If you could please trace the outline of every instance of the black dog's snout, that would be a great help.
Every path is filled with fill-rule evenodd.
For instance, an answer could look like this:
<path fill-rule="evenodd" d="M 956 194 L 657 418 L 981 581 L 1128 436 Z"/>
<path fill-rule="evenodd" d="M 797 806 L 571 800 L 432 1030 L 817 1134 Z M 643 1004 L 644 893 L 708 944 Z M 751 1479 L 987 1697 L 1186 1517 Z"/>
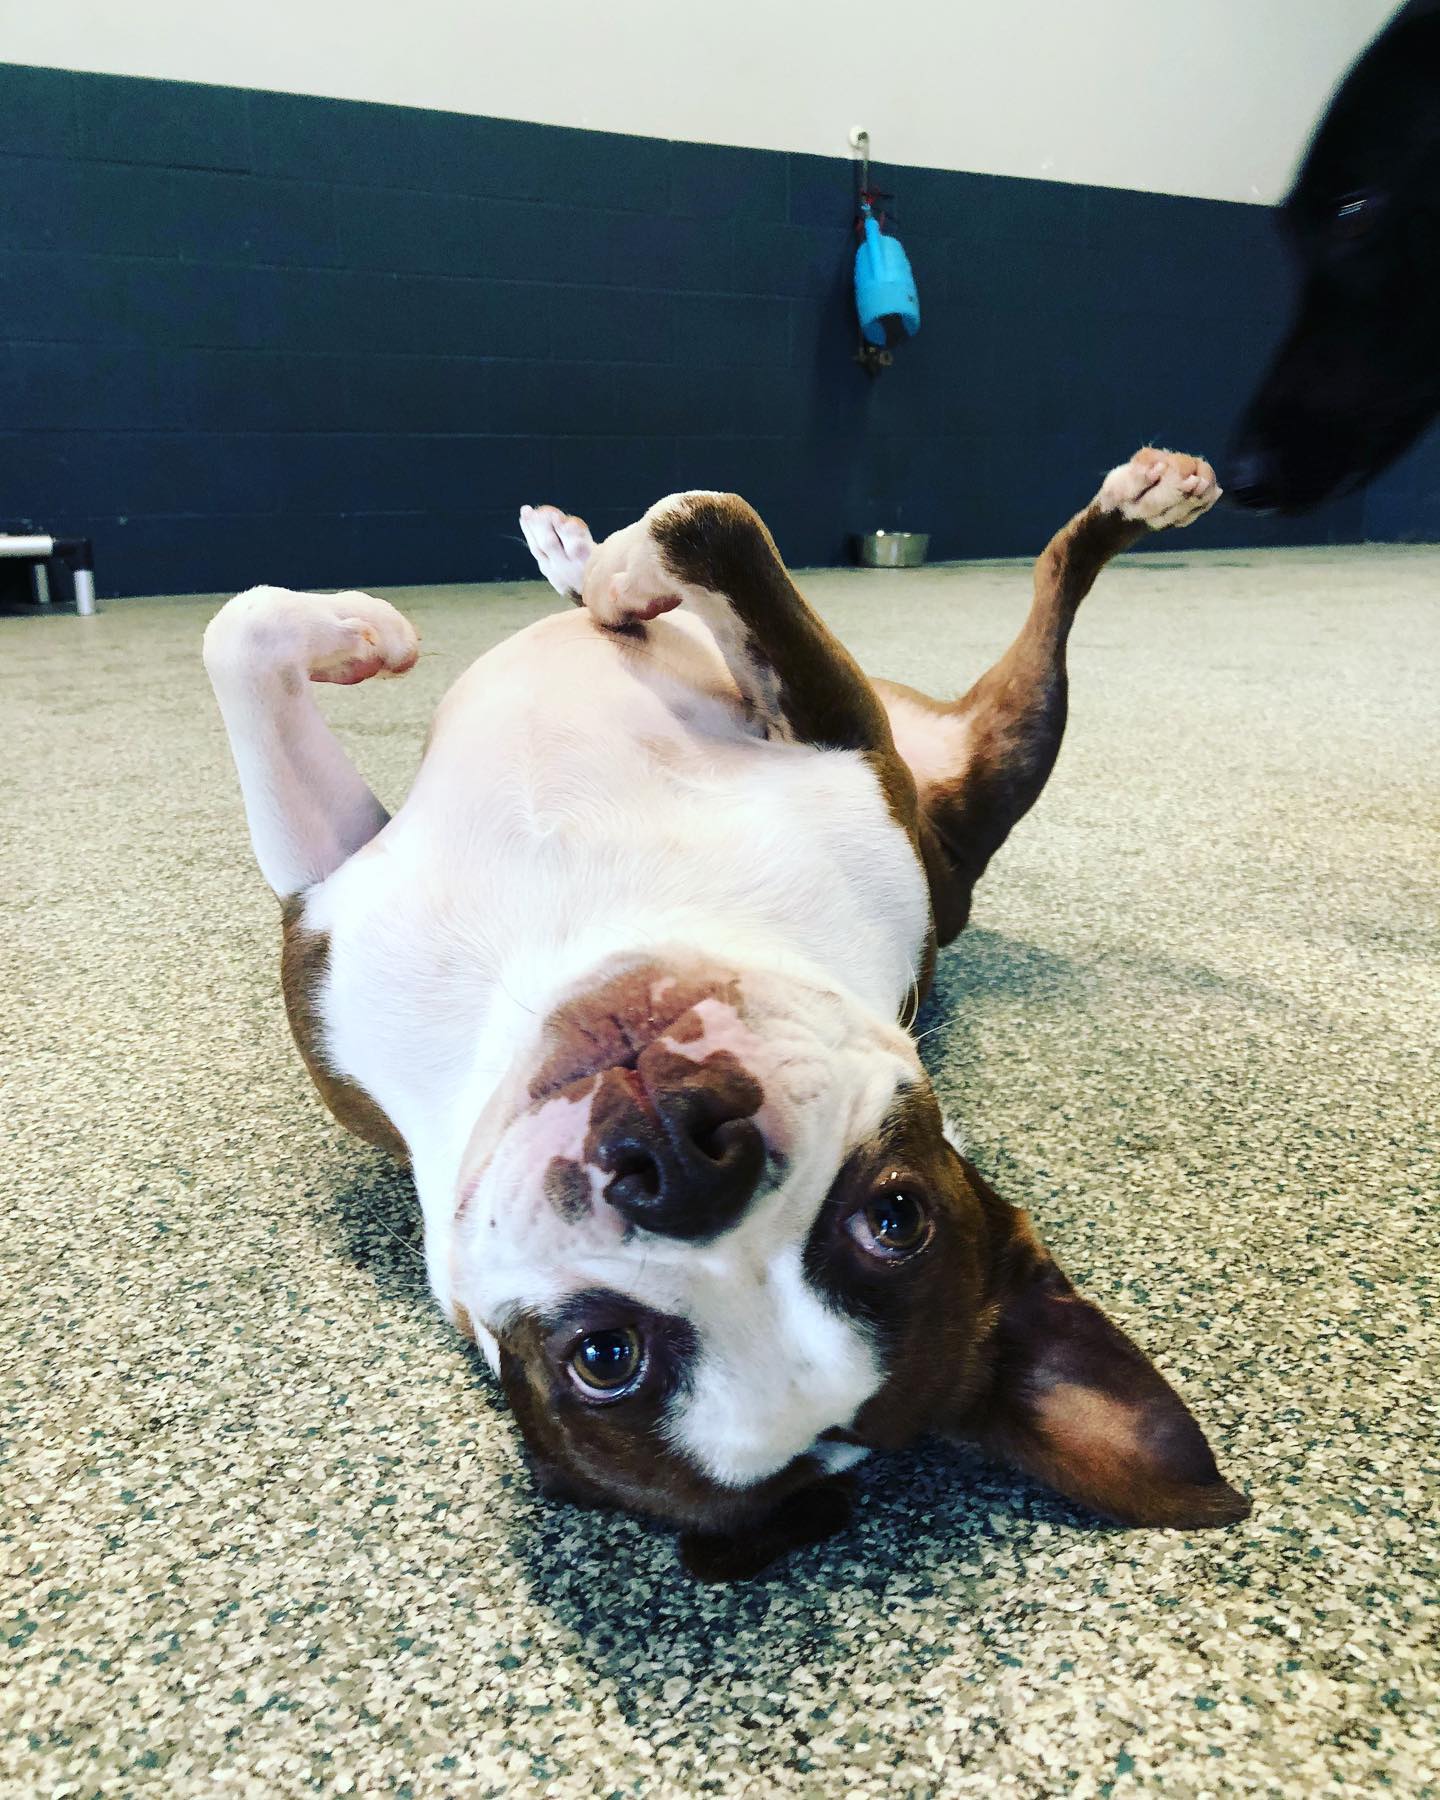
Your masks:
<path fill-rule="evenodd" d="M 1242 446 L 1228 458 L 1225 478 L 1228 495 L 1234 503 L 1251 510 L 1261 511 L 1272 510 L 1280 505 L 1282 496 L 1275 462 L 1263 449 Z"/>
<path fill-rule="evenodd" d="M 711 1236 L 737 1221 L 756 1190 L 765 1164 L 765 1141 L 753 1117 L 763 1101 L 763 1090 L 731 1053 L 719 1051 L 699 1063 L 655 1044 L 642 1053 L 635 1069 L 610 1069 L 602 1078 L 592 1104 L 591 1131 L 596 1162 L 611 1178 L 605 1190 L 606 1200 L 629 1221 L 655 1233 L 687 1239 Z"/>

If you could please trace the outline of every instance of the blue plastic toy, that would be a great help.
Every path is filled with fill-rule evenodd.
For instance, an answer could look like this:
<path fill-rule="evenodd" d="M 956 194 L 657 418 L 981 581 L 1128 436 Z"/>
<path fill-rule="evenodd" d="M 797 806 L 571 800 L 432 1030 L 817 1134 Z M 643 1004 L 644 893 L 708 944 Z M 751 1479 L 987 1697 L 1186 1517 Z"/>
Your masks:
<path fill-rule="evenodd" d="M 898 239 L 883 233 L 868 200 L 862 200 L 860 209 L 863 234 L 855 260 L 855 295 L 862 336 L 868 343 L 881 347 L 892 345 L 905 336 L 914 336 L 920 325 L 920 310 L 914 277 L 908 257 Z"/>

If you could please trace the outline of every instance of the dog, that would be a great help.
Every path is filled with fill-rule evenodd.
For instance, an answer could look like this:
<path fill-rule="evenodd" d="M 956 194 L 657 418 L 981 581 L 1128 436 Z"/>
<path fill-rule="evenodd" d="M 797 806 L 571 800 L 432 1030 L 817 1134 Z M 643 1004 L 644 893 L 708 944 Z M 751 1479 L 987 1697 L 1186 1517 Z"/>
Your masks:
<path fill-rule="evenodd" d="M 1440 326 L 1436 320 L 1435 293 L 1440 280 L 1440 0 L 1410 0 L 1366 51 L 1342 83 L 1320 124 L 1278 217 L 1301 272 L 1301 289 L 1295 320 L 1237 426 L 1230 461 L 1230 497 L 1244 507 L 1297 513 L 1366 483 L 1403 453 L 1440 411 Z"/>
<path fill-rule="evenodd" d="M 676 494 L 597 546 L 582 520 L 546 506 L 520 519 L 542 573 L 578 606 L 535 623 L 477 660 L 442 700 L 409 798 L 389 819 L 314 707 L 310 684 L 402 675 L 417 660 L 416 632 L 384 599 L 259 588 L 230 600 L 207 627 L 204 656 L 231 743 L 259 868 L 282 903 L 282 988 L 301 1057 L 337 1120 L 410 1164 L 422 1207 L 429 1282 L 439 1306 L 499 1375 L 543 1492 L 628 1509 L 678 1530 L 684 1564 L 704 1579 L 737 1578 L 844 1523 L 848 1468 L 931 1432 L 972 1440 L 1112 1520 L 1173 1527 L 1223 1524 L 1247 1513 L 1180 1398 L 1129 1339 L 1067 1281 L 1023 1213 L 1000 1199 L 954 1141 L 906 1029 L 990 859 L 1045 786 L 1065 728 L 1067 638 L 1078 607 L 1107 559 L 1149 531 L 1190 524 L 1221 492 L 1207 462 L 1147 449 L 1117 469 L 1039 557 L 1027 622 L 1000 661 L 953 704 L 867 677 L 798 593 L 758 515 L 729 493 Z"/>

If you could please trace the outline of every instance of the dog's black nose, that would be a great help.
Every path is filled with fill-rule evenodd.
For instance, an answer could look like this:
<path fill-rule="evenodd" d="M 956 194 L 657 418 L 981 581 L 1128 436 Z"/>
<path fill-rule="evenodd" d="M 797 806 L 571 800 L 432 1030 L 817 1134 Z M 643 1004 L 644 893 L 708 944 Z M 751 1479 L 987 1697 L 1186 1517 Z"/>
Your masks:
<path fill-rule="evenodd" d="M 737 1220 L 754 1193 L 765 1164 L 765 1142 L 753 1117 L 763 1102 L 763 1090 L 733 1054 L 720 1050 L 697 1062 L 655 1043 L 641 1053 L 635 1069 L 611 1068 L 602 1077 L 592 1102 L 590 1137 L 594 1160 L 611 1178 L 605 1190 L 606 1200 L 630 1222 L 653 1232 L 688 1239 L 712 1236 Z"/>

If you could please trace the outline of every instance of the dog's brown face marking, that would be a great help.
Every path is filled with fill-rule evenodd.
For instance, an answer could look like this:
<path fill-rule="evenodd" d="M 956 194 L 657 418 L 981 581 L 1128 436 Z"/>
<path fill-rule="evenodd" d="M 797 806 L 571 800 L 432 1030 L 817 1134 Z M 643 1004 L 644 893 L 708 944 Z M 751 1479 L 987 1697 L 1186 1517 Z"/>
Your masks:
<path fill-rule="evenodd" d="M 544 1182 L 545 1198 L 562 1218 L 572 1220 L 583 1217 L 591 1205 L 591 1185 L 589 1177 L 582 1165 L 573 1159 L 556 1157 L 547 1166 Z"/>
<path fill-rule="evenodd" d="M 987 1300 L 987 1275 L 995 1257 L 995 1237 L 1006 1221 L 989 1217 L 964 1164 L 946 1140 L 938 1106 L 930 1087 L 918 1084 L 903 1091 L 878 1133 L 847 1160 L 815 1223 L 804 1253 L 807 1274 L 838 1308 L 867 1322 L 875 1337 L 886 1372 L 884 1383 L 858 1415 L 846 1439 L 878 1450 L 899 1448 L 958 1412 L 976 1390 L 984 1370 L 982 1347 L 995 1315 Z M 886 1261 L 857 1246 L 852 1230 L 857 1217 L 876 1197 L 899 1196 L 924 1212 L 930 1234 L 915 1252 Z"/>
<path fill-rule="evenodd" d="M 704 1028 L 698 1012 L 692 1009 L 683 1014 L 668 1027 L 665 1035 L 671 1040 L 678 1043 L 687 1043 L 695 1041 L 703 1036 Z"/>
<path fill-rule="evenodd" d="M 928 1431 L 979 1441 L 1066 1494 L 1122 1523 L 1199 1526 L 1231 1522 L 1249 1512 L 1249 1502 L 1222 1480 L 1202 1431 L 1173 1389 L 1123 1332 L 1075 1290 L 1040 1242 L 1026 1214 L 1007 1205 L 968 1162 L 943 1141 L 932 1095 L 916 1088 L 897 1107 L 876 1141 L 842 1170 L 838 1191 L 894 1162 L 882 1183 L 911 1181 L 927 1196 L 935 1228 L 921 1253 L 892 1270 L 856 1262 L 823 1213 L 806 1253 L 810 1265 L 838 1302 L 872 1318 L 884 1348 L 888 1377 L 845 1437 L 877 1449 L 893 1449 Z"/>
<path fill-rule="evenodd" d="M 696 1009 L 707 1000 L 738 1010 L 740 1003 L 739 979 L 727 972 L 679 975 L 654 964 L 628 968 L 555 1010 L 546 1025 L 544 1056 L 529 1086 L 532 1101 L 572 1088 L 584 1079 L 615 1068 L 632 1067 L 639 1053 L 662 1038 L 681 1044 L 697 1042 L 705 1033 L 704 1019 Z"/>
<path fill-rule="evenodd" d="M 703 1578 L 726 1579 L 754 1573 L 790 1548 L 839 1528 L 847 1511 L 837 1491 L 821 1510 L 785 1504 L 820 1481 L 819 1465 L 803 1457 L 767 1480 L 743 1490 L 726 1487 L 708 1477 L 666 1439 L 664 1421 L 667 1401 L 684 1384 L 696 1350 L 693 1335 L 685 1321 L 638 1307 L 628 1297 L 597 1291 L 573 1297 L 549 1317 L 531 1311 L 512 1320 L 501 1338 L 501 1379 L 527 1446 L 538 1483 L 547 1495 L 584 1505 L 626 1508 L 699 1536 L 686 1546 L 687 1560 Z M 638 1325 L 644 1333 L 646 1363 L 640 1379 L 623 1399 L 597 1403 L 583 1398 L 569 1369 L 578 1344 L 588 1332 Z"/>
<path fill-rule="evenodd" d="M 562 1219 L 579 1222 L 603 1200 L 625 1219 L 626 1235 L 637 1226 L 681 1237 L 706 1237 L 727 1227 L 754 1195 L 769 1160 L 773 1174 L 784 1162 L 755 1121 L 765 1103 L 765 1088 L 731 1046 L 754 1047 L 741 1013 L 739 980 L 728 973 L 682 974 L 649 964 L 625 969 L 558 1008 L 547 1024 L 540 1065 L 528 1086 L 532 1113 L 583 1108 L 568 1129 L 571 1139 L 545 1165 L 543 1196 Z"/>

